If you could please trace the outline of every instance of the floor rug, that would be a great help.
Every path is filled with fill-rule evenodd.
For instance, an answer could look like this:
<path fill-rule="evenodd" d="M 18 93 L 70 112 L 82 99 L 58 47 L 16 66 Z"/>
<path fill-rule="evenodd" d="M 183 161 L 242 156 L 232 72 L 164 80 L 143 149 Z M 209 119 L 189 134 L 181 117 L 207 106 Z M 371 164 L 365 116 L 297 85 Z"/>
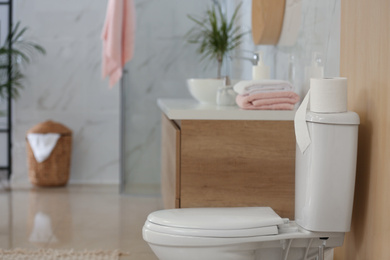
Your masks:
<path fill-rule="evenodd" d="M 43 249 L 34 250 L 20 249 L 6 250 L 0 249 L 0 260 L 119 260 L 119 256 L 128 255 L 116 250 L 112 251 L 83 251 L 65 250 Z"/>

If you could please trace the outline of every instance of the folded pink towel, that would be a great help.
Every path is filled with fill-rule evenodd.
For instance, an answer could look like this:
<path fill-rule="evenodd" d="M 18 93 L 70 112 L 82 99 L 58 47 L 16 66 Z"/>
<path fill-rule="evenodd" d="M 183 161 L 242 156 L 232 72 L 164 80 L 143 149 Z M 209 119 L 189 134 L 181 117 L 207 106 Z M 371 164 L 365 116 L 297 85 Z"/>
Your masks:
<path fill-rule="evenodd" d="M 111 88 L 122 76 L 122 70 L 126 62 L 127 62 L 133 57 L 135 24 L 135 9 L 133 0 L 109 0 L 107 9 L 106 18 L 102 34 L 103 44 L 103 51 L 102 70 L 103 78 L 109 75 L 109 84 Z"/>
<path fill-rule="evenodd" d="M 237 105 L 241 108 L 251 110 L 293 110 L 296 103 L 299 102 L 299 96 L 295 92 L 289 91 L 283 91 L 281 92 L 276 92 L 258 93 L 251 95 L 237 95 L 236 100 Z"/>

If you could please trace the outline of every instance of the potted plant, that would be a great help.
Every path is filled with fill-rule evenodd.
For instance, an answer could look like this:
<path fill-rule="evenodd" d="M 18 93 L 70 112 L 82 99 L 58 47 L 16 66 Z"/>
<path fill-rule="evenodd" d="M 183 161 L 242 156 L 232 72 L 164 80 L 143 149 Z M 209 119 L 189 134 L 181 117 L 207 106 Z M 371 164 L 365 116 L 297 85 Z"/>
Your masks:
<path fill-rule="evenodd" d="M 32 55 L 37 52 L 43 54 L 47 53 L 43 47 L 33 42 L 29 41 L 23 39 L 23 36 L 28 29 L 27 27 L 20 28 L 20 22 L 17 22 L 13 29 L 9 33 L 4 43 L 0 48 L 0 98 L 3 99 L 8 97 L 9 94 L 12 99 L 18 98 L 20 94 L 20 89 L 22 89 L 24 76 L 21 70 L 21 66 L 24 64 L 30 64 Z M 11 92 L 7 92 L 9 88 Z"/>
<path fill-rule="evenodd" d="M 218 3 L 213 5 L 207 10 L 204 19 L 198 19 L 188 14 L 188 18 L 194 22 L 195 25 L 186 35 L 188 43 L 199 45 L 197 51 L 201 56 L 201 60 L 209 59 L 209 63 L 213 61 L 217 63 L 217 79 L 188 79 L 188 86 L 191 93 L 198 101 L 206 103 L 211 103 L 215 104 L 217 88 L 226 83 L 222 78 L 221 71 L 224 60 L 227 59 L 228 53 L 233 50 L 241 44 L 242 36 L 248 32 L 240 33 L 240 27 L 236 24 L 237 16 L 242 4 L 241 2 L 235 9 L 230 19 L 224 14 L 221 5 Z"/>

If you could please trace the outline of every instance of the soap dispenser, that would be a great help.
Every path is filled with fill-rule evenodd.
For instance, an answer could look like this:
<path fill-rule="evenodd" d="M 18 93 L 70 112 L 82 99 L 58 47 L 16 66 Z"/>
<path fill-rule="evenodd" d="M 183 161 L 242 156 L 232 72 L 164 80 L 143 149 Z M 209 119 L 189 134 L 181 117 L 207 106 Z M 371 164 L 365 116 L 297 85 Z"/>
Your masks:
<path fill-rule="evenodd" d="M 266 66 L 263 61 L 262 53 L 263 52 L 260 51 L 256 52 L 258 56 L 258 60 L 257 65 L 254 65 L 252 69 L 252 79 L 254 80 L 258 80 L 269 79 L 270 77 L 270 70 L 269 66 Z"/>

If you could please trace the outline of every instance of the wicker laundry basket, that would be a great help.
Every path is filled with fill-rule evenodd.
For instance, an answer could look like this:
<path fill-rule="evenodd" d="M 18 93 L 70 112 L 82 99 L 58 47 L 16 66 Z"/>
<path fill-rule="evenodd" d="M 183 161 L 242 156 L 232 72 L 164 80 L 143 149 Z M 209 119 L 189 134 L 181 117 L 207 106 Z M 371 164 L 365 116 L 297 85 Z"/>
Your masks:
<path fill-rule="evenodd" d="M 54 187 L 55 186 L 62 186 L 66 185 L 69 179 L 70 171 L 71 154 L 72 144 L 72 130 L 61 124 L 50 120 L 39 124 L 30 129 L 26 134 L 35 133 L 43 134 L 52 133 L 57 133 L 61 135 L 50 155 L 47 159 L 39 163 L 35 158 L 31 146 L 27 140 L 27 151 L 29 171 L 29 178 L 31 183 L 38 186 Z"/>

